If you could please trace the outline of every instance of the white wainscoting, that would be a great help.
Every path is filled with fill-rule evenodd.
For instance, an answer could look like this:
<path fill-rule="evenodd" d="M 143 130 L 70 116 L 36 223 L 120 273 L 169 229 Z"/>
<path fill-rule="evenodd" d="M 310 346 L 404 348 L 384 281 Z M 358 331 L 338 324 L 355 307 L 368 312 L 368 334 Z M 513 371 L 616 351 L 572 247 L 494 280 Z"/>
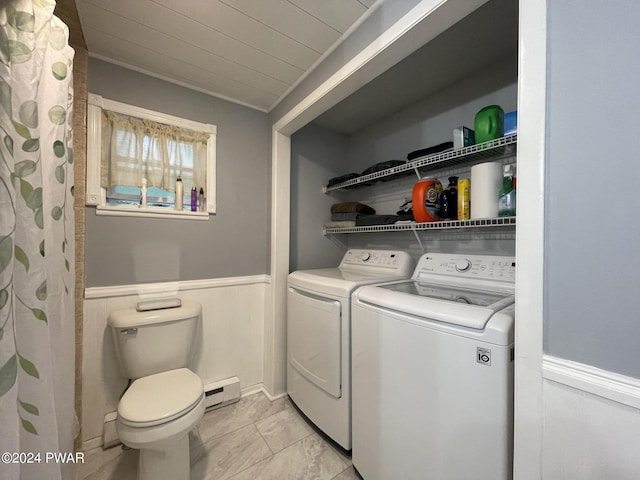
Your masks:
<path fill-rule="evenodd" d="M 200 376 L 205 384 L 233 376 L 239 376 L 242 391 L 247 392 L 262 389 L 264 380 L 265 302 L 270 293 L 271 281 L 268 274 L 244 277 L 109 287 L 89 288 L 85 289 L 84 313 L 82 379 L 82 406 L 81 433 L 83 449 L 87 450 L 101 445 L 104 418 L 105 414 L 115 411 L 120 397 L 127 383 L 117 368 L 111 336 L 107 326 L 107 315 L 112 310 L 135 307 L 137 301 L 172 297 L 199 302 L 203 309 L 202 327 L 194 357 L 193 368 Z"/>
<path fill-rule="evenodd" d="M 623 376 L 571 361 L 545 356 L 543 364 L 543 479 L 548 480 L 599 480 L 603 479 L 634 480 L 640 478 L 640 383 L 638 379 Z"/>

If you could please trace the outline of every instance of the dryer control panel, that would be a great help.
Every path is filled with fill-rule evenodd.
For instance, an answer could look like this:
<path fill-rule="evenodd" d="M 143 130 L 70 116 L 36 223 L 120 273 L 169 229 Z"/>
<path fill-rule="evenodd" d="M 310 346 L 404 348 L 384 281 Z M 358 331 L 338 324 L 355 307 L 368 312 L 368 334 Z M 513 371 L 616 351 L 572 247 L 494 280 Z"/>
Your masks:
<path fill-rule="evenodd" d="M 372 273 L 380 269 L 384 269 L 388 273 L 389 270 L 396 271 L 398 275 L 408 276 L 412 270 L 412 260 L 408 253 L 403 251 L 360 249 L 350 249 L 345 254 L 339 266 L 340 269 L 364 271 L 371 271 Z"/>

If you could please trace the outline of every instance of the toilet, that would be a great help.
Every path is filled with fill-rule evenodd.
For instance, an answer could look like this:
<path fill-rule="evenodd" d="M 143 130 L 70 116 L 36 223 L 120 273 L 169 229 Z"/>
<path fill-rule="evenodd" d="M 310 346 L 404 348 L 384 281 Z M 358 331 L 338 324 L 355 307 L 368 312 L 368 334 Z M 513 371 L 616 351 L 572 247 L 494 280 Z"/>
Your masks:
<path fill-rule="evenodd" d="M 190 479 L 189 433 L 204 415 L 204 386 L 199 376 L 187 368 L 192 357 L 194 344 L 201 316 L 201 306 L 194 302 L 182 302 L 179 307 L 140 311 L 133 309 L 124 309 L 111 312 L 107 318 L 114 341 L 117 360 L 122 372 L 131 382 L 118 404 L 116 430 L 122 443 L 132 448 L 140 450 L 138 476 L 139 480 L 169 480 Z"/>

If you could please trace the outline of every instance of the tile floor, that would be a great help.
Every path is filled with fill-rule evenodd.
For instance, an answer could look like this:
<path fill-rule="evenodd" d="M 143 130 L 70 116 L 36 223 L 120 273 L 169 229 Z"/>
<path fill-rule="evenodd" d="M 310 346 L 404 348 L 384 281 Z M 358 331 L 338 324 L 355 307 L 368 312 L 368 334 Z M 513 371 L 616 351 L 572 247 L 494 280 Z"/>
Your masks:
<path fill-rule="evenodd" d="M 196 429 L 190 434 L 191 480 L 362 480 L 352 466 L 350 457 L 319 433 L 298 411 L 286 397 L 271 402 L 262 392 L 243 398 L 238 402 L 206 413 Z M 76 480 L 136 480 L 138 454 L 136 450 L 123 450 L 120 445 L 106 450 L 98 449 L 85 453 L 85 464 L 80 464 L 76 472 Z"/>

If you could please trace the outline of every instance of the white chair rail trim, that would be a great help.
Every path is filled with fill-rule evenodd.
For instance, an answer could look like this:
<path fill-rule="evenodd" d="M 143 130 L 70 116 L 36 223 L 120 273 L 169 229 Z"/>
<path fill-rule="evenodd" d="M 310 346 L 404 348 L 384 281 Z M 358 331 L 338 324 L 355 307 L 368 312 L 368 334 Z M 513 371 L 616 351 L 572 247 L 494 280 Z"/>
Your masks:
<path fill-rule="evenodd" d="M 552 381 L 605 398 L 609 400 L 635 408 L 640 410 L 640 379 L 618 374 L 580 363 L 556 357 L 545 355 L 543 359 L 543 378 Z"/>
<path fill-rule="evenodd" d="M 139 284 L 111 286 L 103 287 L 91 287 L 85 288 L 84 295 L 84 299 L 94 299 L 126 296 L 131 295 L 137 295 L 143 298 L 148 295 L 168 294 L 177 293 L 183 291 L 244 285 L 259 284 L 271 284 L 271 275 L 262 274 L 258 275 L 183 281 Z"/>

